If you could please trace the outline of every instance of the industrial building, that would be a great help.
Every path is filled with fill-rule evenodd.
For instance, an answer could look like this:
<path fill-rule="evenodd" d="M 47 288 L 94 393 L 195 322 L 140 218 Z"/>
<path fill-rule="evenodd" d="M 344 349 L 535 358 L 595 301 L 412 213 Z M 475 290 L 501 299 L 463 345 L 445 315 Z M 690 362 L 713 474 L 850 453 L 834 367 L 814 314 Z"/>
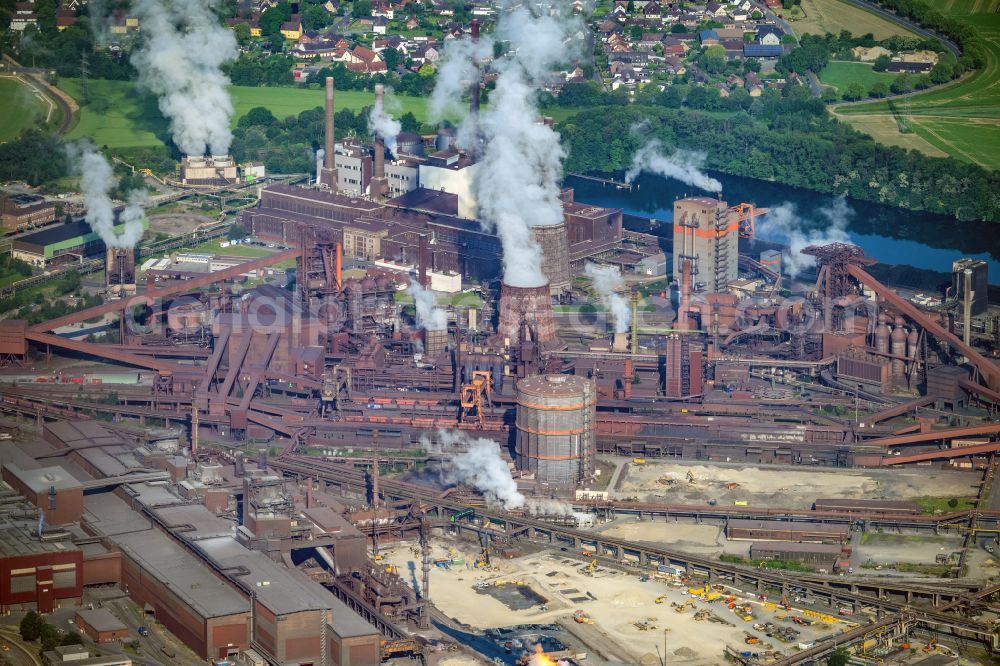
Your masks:
<path fill-rule="evenodd" d="M 730 518 L 726 524 L 726 537 L 731 540 L 806 542 L 828 544 L 844 543 L 850 539 L 850 529 L 848 525 L 833 523 L 818 523 L 777 521 L 773 520 L 753 520 Z"/>
<path fill-rule="evenodd" d="M 964 258 L 953 262 L 951 293 L 962 303 L 963 311 L 974 317 L 983 315 L 988 307 L 988 265 L 986 261 Z"/>
<path fill-rule="evenodd" d="M 781 541 L 771 542 L 754 542 L 750 549 L 750 560 L 763 561 L 772 560 L 790 562 L 799 562 L 827 572 L 832 572 L 840 558 L 843 549 L 840 545 L 821 543 L 789 543 Z"/>
<path fill-rule="evenodd" d="M 675 281 L 680 281 L 682 261 L 686 259 L 692 262 L 693 287 L 696 291 L 725 292 L 728 284 L 739 276 L 738 261 L 739 220 L 725 202 L 707 197 L 690 197 L 675 201 L 673 220 L 673 276 Z"/>
<path fill-rule="evenodd" d="M 82 633 L 87 636 L 96 643 L 107 643 L 123 641 L 129 637 L 129 631 L 126 625 L 108 610 L 103 608 L 96 608 L 92 609 L 80 609 L 75 616 L 75 623 Z"/>
<path fill-rule="evenodd" d="M 12 256 L 37 267 L 43 267 L 78 262 L 90 257 L 99 255 L 105 251 L 105 246 L 99 235 L 92 231 L 87 222 L 81 219 L 64 224 L 50 227 L 12 239 Z M 115 228 L 115 233 L 122 233 L 124 225 L 119 223 Z M 144 228 L 148 228 L 148 221 L 144 217 L 143 224 Z"/>
<path fill-rule="evenodd" d="M 54 203 L 47 201 L 44 197 L 27 194 L 12 194 L 0 197 L 0 220 L 3 234 L 12 233 L 35 227 L 40 227 L 55 221 L 56 217 L 56 211 Z"/>

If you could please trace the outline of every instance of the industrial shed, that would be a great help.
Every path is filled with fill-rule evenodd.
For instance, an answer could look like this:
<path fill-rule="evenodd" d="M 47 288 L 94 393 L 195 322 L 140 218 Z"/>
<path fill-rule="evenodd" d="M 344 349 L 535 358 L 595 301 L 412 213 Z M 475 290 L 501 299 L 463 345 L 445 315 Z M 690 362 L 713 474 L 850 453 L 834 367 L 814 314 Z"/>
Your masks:
<path fill-rule="evenodd" d="M 730 519 L 725 527 L 728 540 L 758 540 L 819 543 L 826 544 L 838 544 L 847 541 L 850 537 L 849 525 L 808 522 L 796 522 L 769 520 Z"/>
<path fill-rule="evenodd" d="M 808 543 L 795 543 L 768 541 L 764 542 L 756 542 L 751 545 L 750 556 L 751 560 L 774 560 L 798 562 L 832 571 L 843 550 L 839 544 Z"/>

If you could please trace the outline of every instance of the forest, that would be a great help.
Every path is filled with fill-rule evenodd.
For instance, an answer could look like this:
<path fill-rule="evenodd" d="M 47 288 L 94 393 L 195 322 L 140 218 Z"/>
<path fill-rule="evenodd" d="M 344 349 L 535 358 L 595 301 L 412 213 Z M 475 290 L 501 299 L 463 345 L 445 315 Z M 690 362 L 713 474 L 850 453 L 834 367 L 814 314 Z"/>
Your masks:
<path fill-rule="evenodd" d="M 752 103 L 749 109 L 726 116 L 694 110 L 641 105 L 583 110 L 559 125 L 568 153 L 567 172 L 610 172 L 627 168 L 635 151 L 654 137 L 670 148 L 705 152 L 707 167 L 732 174 L 771 181 L 911 209 L 946 214 L 962 220 L 980 219 L 990 221 L 1000 220 L 1000 174 L 951 158 L 931 158 L 914 151 L 878 144 L 874 140 L 829 117 L 819 100 L 800 100 L 782 97 L 771 89 Z"/>

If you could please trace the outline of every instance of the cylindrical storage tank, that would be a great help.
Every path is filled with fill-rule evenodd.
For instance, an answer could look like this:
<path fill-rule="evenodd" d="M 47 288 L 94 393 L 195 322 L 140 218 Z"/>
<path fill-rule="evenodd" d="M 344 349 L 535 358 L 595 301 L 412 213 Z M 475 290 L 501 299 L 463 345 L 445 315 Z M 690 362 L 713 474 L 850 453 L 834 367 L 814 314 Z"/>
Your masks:
<path fill-rule="evenodd" d="M 875 333 L 875 348 L 882 353 L 889 353 L 890 328 L 884 323 L 880 323 L 876 328 Z"/>
<path fill-rule="evenodd" d="M 905 357 L 906 353 L 906 344 L 907 334 L 901 321 L 897 320 L 896 325 L 892 332 L 890 339 L 891 345 L 890 351 L 894 356 Z M 893 377 L 897 380 L 903 380 L 905 377 L 905 362 L 900 358 L 892 358 L 892 371 Z"/>
<path fill-rule="evenodd" d="M 517 385 L 516 429 L 516 462 L 519 470 L 534 473 L 538 483 L 556 486 L 575 486 L 593 475 L 596 450 L 596 387 L 593 381 L 580 376 L 555 374 L 530 377 L 519 381 Z"/>
<path fill-rule="evenodd" d="M 399 153 L 419 156 L 423 154 L 423 142 L 422 138 L 419 134 L 408 132 L 400 132 L 397 136 L 397 153 Z"/>

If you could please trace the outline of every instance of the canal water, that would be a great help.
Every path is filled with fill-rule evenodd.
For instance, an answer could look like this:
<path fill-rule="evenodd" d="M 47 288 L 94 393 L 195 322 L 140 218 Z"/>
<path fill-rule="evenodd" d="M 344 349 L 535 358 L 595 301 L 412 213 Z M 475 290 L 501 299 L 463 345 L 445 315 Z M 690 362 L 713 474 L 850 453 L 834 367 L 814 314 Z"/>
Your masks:
<path fill-rule="evenodd" d="M 859 200 L 846 199 L 848 214 L 844 216 L 844 231 L 849 241 L 862 247 L 867 255 L 886 264 L 903 265 L 940 273 L 950 273 L 953 260 L 963 257 L 982 259 L 989 263 L 989 281 L 1000 285 L 1000 225 L 986 222 L 964 222 L 940 215 L 906 210 Z M 731 205 L 743 202 L 752 203 L 759 207 L 778 208 L 793 212 L 802 234 L 808 237 L 826 237 L 831 226 L 830 215 L 822 212 L 838 208 L 835 197 L 776 183 L 711 172 L 723 185 L 722 198 Z M 707 194 L 688 185 L 658 176 L 643 174 L 636 181 L 638 186 L 629 191 L 575 176 L 566 177 L 566 184 L 574 188 L 576 202 L 621 208 L 628 215 L 671 221 L 674 200 L 681 197 Z M 758 224 L 758 238 L 778 242 L 787 242 L 787 225 L 780 229 L 766 221 Z M 662 236 L 673 235 L 669 224 L 633 228 Z"/>

